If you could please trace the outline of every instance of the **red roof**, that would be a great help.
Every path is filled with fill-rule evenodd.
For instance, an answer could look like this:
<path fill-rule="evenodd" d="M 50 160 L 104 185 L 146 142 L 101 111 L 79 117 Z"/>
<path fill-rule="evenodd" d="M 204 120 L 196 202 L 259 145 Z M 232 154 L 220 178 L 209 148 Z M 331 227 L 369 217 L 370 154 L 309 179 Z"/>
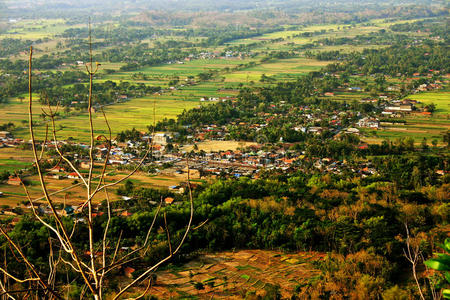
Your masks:
<path fill-rule="evenodd" d="M 127 277 L 131 277 L 132 275 L 136 270 L 133 268 L 129 267 L 125 267 L 124 270 L 124 272 Z"/>
<path fill-rule="evenodd" d="M 166 197 L 168 198 L 164 198 L 166 199 L 164 200 L 166 204 L 172 204 L 174 200 L 174 198 L 170 197 Z"/>
<path fill-rule="evenodd" d="M 357 147 L 360 149 L 368 149 L 368 144 L 362 144 Z"/>

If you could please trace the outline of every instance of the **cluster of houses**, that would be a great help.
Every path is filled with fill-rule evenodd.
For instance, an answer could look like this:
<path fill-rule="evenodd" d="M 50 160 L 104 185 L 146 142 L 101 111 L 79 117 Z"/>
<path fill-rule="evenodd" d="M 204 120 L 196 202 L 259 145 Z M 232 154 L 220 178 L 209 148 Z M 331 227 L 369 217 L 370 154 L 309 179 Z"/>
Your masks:
<path fill-rule="evenodd" d="M 412 100 L 407 99 L 403 100 L 394 100 L 389 103 L 389 104 L 385 105 L 384 109 L 381 114 L 385 116 L 396 116 L 398 117 L 403 115 L 404 114 L 412 113 L 416 109 L 415 104 L 417 104 L 417 100 Z"/>
<path fill-rule="evenodd" d="M 9 147 L 17 147 L 21 142 L 21 140 L 19 139 L 15 139 L 12 134 L 8 131 L 0 131 L 0 148 Z"/>
<path fill-rule="evenodd" d="M 277 149 L 269 151 L 263 149 L 265 145 L 255 144 L 249 147 L 232 151 L 200 152 L 192 153 L 189 162 L 189 169 L 186 168 L 185 151 L 165 152 L 165 146 L 171 141 L 172 136 L 166 133 L 157 133 L 153 138 L 152 156 L 156 159 L 146 161 L 143 166 L 151 166 L 160 174 L 179 178 L 187 181 L 189 171 L 189 178 L 193 180 L 209 177 L 226 176 L 238 177 L 245 176 L 257 178 L 260 169 L 275 169 L 284 170 L 301 168 L 305 158 L 303 154 L 289 149 L 294 144 L 284 143 Z M 116 165 L 136 165 L 140 160 L 136 153 L 144 144 L 148 136 L 143 136 L 141 141 L 129 141 L 125 143 L 116 143 L 112 147 L 109 154 L 109 163 Z M 76 173 L 57 166 L 47 171 L 46 177 L 58 180 L 67 179 L 80 179 L 84 172 Z M 331 165 L 326 165 L 331 159 L 318 158 L 309 163 L 321 168 L 327 166 L 323 171 L 336 173 L 340 173 L 346 165 L 342 162 L 335 162 Z M 99 161 L 106 159 L 108 148 L 101 144 L 96 146 L 96 157 Z M 80 157 L 75 152 L 74 157 L 79 158 L 79 165 L 81 169 L 88 169 L 90 165 L 84 157 Z M 12 175 L 7 183 L 13 185 L 21 185 L 20 180 Z M 172 191 L 181 193 L 185 192 L 185 187 L 181 186 L 172 187 Z M 210 130 L 220 130 L 223 128 L 211 127 Z M 76 144 L 81 147 L 88 147 L 84 144 Z M 47 144 L 50 148 L 55 146 L 52 144 Z M 346 130 L 355 133 L 351 129 Z"/>
<path fill-rule="evenodd" d="M 397 120 L 388 118 L 402 117 L 407 114 L 417 113 L 432 114 L 425 109 L 418 107 L 419 101 L 409 99 L 395 100 L 388 96 L 383 95 L 374 99 L 365 99 L 361 102 L 369 102 L 378 106 L 379 113 L 364 113 L 352 110 L 343 111 L 327 110 L 305 105 L 293 106 L 282 101 L 268 105 L 263 111 L 255 111 L 255 116 L 251 121 L 235 119 L 227 125 L 210 124 L 191 129 L 186 139 L 191 142 L 199 142 L 207 140 L 226 140 L 231 139 L 232 130 L 237 131 L 241 128 L 246 131 L 250 130 L 257 133 L 264 129 L 273 121 L 282 121 L 286 118 L 297 120 L 291 129 L 295 131 L 307 134 L 320 135 L 325 132 L 332 134 L 336 140 L 345 134 L 360 135 L 360 128 L 378 129 L 385 125 L 398 124 Z M 285 143 L 281 138 L 282 146 L 278 150 L 264 151 L 262 147 L 266 140 L 255 140 L 258 144 L 250 148 L 231 151 L 218 151 L 209 153 L 201 152 L 191 154 L 189 174 L 191 179 L 199 179 L 205 176 L 222 176 L 226 174 L 233 177 L 248 176 L 256 178 L 261 168 L 286 170 L 292 168 L 301 168 L 304 157 L 302 153 L 289 151 L 290 143 Z M 183 151 L 167 151 L 168 145 L 174 143 L 175 133 L 160 132 L 152 136 L 143 135 L 139 141 L 114 142 L 110 150 L 106 144 L 96 145 L 95 159 L 102 161 L 108 157 L 110 164 L 118 166 L 134 165 L 140 162 L 140 158 L 147 145 L 152 144 L 151 155 L 154 159 L 145 161 L 143 165 L 151 165 L 158 172 L 177 177 L 187 179 L 187 172 Z M 310 163 L 325 172 L 339 173 L 348 166 L 343 162 L 339 162 L 324 158 L 318 158 Z M 15 139 L 10 132 L 0 130 L 0 147 L 15 147 L 26 142 L 19 139 Z M 64 178 L 79 179 L 79 174 L 56 167 L 48 172 L 46 176 L 59 180 Z M 230 101 L 233 105 L 238 99 L 230 97 L 202 97 L 200 102 L 221 102 Z M 217 53 L 205 53 L 197 55 L 190 55 L 188 59 L 206 59 L 219 57 Z M 355 170 L 363 176 L 377 172 L 368 166 L 359 166 Z M 432 84 L 423 84 L 418 87 L 417 91 L 441 88 L 440 81 Z M 74 153 L 74 158 L 78 159 L 81 169 L 89 168 L 86 158 Z M 225 57 L 232 57 L 249 54 L 230 52 L 225 52 Z M 363 90 L 356 86 L 348 86 L 344 90 L 359 92 Z M 16 178 L 11 177 L 7 183 L 14 185 L 20 185 Z M 173 187 L 173 190 L 182 193 L 185 187 Z M 125 95 L 117 95 L 121 101 L 125 101 L 129 98 Z M 86 144 L 81 143 L 73 144 L 82 148 L 88 148 Z M 47 149 L 55 148 L 55 144 L 47 143 Z M 335 96 L 330 91 L 323 96 Z M 368 146 L 364 144 L 358 146 L 361 150 Z M 62 144 L 70 142 L 61 141 Z"/>
<path fill-rule="evenodd" d="M 362 164 L 353 166 L 349 165 L 344 161 L 336 161 L 330 158 L 305 158 L 305 154 L 290 149 L 294 144 L 284 143 L 279 146 L 276 150 L 267 151 L 263 150 L 263 145 L 257 144 L 244 148 L 236 150 L 191 153 L 189 161 L 190 168 L 189 169 L 191 179 L 210 178 L 215 178 L 219 176 L 234 177 L 238 178 L 244 176 L 252 178 L 258 178 L 261 169 L 270 170 L 302 170 L 307 171 L 310 166 L 313 166 L 325 173 L 341 174 L 344 170 L 348 170 L 363 177 L 372 174 L 376 174 L 376 170 L 370 166 Z M 170 163 L 171 167 L 161 171 L 162 174 L 180 177 L 187 179 L 187 173 L 186 162 L 182 152 L 162 155 L 159 160 L 154 164 Z M 174 187 L 172 191 L 177 191 L 183 194 L 183 187 Z M 360 149 L 367 149 L 368 145 L 364 143 L 357 146 Z"/>
<path fill-rule="evenodd" d="M 200 102 L 221 102 L 232 101 L 237 99 L 236 97 L 232 97 L 228 96 L 226 97 L 202 97 L 200 98 Z"/>
<path fill-rule="evenodd" d="M 429 91 L 442 89 L 442 83 L 441 81 L 437 81 L 434 83 L 426 83 L 422 84 L 413 91 L 413 93 Z"/>
<path fill-rule="evenodd" d="M 229 59 L 233 58 L 242 59 L 253 56 L 255 54 L 251 52 L 233 51 L 227 51 L 223 52 L 217 51 L 213 51 L 215 52 L 201 52 L 197 54 L 191 54 L 183 60 L 186 61 L 191 61 L 197 59 Z M 172 61 L 168 63 L 177 63 L 181 64 L 184 62 L 180 61 Z"/>

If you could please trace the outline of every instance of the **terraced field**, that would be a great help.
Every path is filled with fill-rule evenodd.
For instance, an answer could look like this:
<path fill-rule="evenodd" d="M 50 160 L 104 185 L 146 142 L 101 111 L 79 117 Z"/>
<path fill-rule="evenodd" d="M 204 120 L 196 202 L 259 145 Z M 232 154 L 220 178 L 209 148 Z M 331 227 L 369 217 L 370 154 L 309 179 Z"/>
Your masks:
<path fill-rule="evenodd" d="M 290 254 L 286 254 L 276 251 L 252 250 L 243 250 L 235 252 L 226 252 L 210 254 L 204 254 L 199 258 L 180 267 L 170 266 L 165 270 L 157 273 L 157 280 L 151 291 L 152 295 L 162 299 L 241 299 L 250 294 L 263 296 L 267 287 L 271 285 L 278 285 L 283 298 L 290 298 L 297 285 L 304 283 L 318 275 L 320 271 L 312 267 L 311 263 L 322 259 L 326 254 L 310 252 L 305 252 Z M 200 285 L 204 289 L 198 289 Z"/>

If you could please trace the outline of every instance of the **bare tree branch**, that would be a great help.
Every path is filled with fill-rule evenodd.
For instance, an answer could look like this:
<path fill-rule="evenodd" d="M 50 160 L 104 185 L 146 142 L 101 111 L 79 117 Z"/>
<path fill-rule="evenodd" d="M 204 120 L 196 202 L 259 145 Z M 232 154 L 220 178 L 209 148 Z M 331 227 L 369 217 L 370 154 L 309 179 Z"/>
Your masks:
<path fill-rule="evenodd" d="M 406 258 L 412 265 L 413 276 L 415 280 L 420 296 L 421 300 L 425 300 L 420 283 L 419 284 L 418 276 L 416 270 L 417 265 L 421 256 L 420 245 L 419 243 L 415 243 L 415 245 L 412 244 L 412 242 L 409 230 L 407 223 L 405 223 L 406 235 L 407 233 L 406 248 L 408 250 L 403 249 L 404 255 Z"/>
<path fill-rule="evenodd" d="M 29 119 L 29 125 L 30 135 L 32 143 L 32 148 L 40 183 L 41 183 L 41 188 L 44 194 L 46 200 L 51 210 L 56 223 L 61 229 L 63 233 L 63 237 L 68 246 L 67 252 L 72 255 L 75 261 L 78 266 L 85 281 L 89 287 L 93 294 L 95 294 L 95 289 L 91 284 L 86 274 L 80 266 L 81 262 L 78 256 L 66 231 L 52 201 L 49 196 L 47 188 L 41 169 L 40 165 L 38 162 L 38 158 L 36 146 L 36 143 L 33 126 L 32 95 L 32 59 L 33 49 L 31 45 L 30 49 L 29 60 L 29 103 L 28 107 Z"/>
<path fill-rule="evenodd" d="M 192 190 L 190 182 L 190 175 L 189 162 L 187 157 L 186 161 L 188 173 L 187 178 L 188 176 L 188 182 L 187 182 L 189 190 L 190 210 L 190 215 L 187 227 L 183 236 L 176 249 L 168 256 L 149 268 L 129 284 L 120 291 L 113 299 L 118 299 L 122 295 L 128 290 L 135 285 L 160 266 L 172 258 L 175 254 L 179 252 L 191 228 L 193 218 L 194 206 L 193 201 Z"/>
<path fill-rule="evenodd" d="M 5 278 L 0 284 L 0 295 L 12 299 L 19 297 L 42 299 L 62 299 L 58 292 L 69 291 L 71 282 L 82 279 L 84 283 L 80 298 L 91 297 L 97 300 L 102 300 L 106 282 L 111 271 L 136 260 L 143 258 L 151 250 L 151 236 L 163 205 L 163 197 L 153 212 L 153 219 L 147 231 L 142 245 L 126 254 L 119 253 L 121 244 L 124 239 L 122 230 L 116 244 L 108 240 L 111 228 L 113 202 L 109 195 L 109 188 L 118 184 L 129 178 L 140 169 L 154 149 L 153 145 L 156 125 L 154 108 L 154 124 L 151 142 L 142 143 L 139 161 L 131 172 L 122 178 L 107 185 L 106 179 L 112 147 L 112 128 L 102 107 L 101 109 L 109 134 L 94 138 L 94 96 L 93 91 L 94 79 L 100 64 L 94 66 L 93 57 L 91 23 L 89 21 L 89 62 L 85 65 L 89 78 L 88 113 L 90 139 L 89 146 L 89 169 L 87 178 L 83 177 L 81 171 L 75 167 L 72 158 L 65 153 L 62 144 L 58 139 L 56 125 L 59 103 L 52 107 L 47 99 L 48 108 L 42 110 L 44 119 L 50 118 L 46 125 L 46 132 L 42 147 L 38 154 L 33 111 L 33 79 L 32 68 L 33 48 L 30 46 L 28 75 L 29 79 L 29 100 L 28 107 L 30 136 L 34 161 L 43 197 L 33 200 L 24 182 L 20 179 L 33 215 L 40 224 L 47 228 L 49 236 L 47 240 L 49 251 L 46 255 L 49 267 L 45 275 L 38 270 L 24 254 L 26 246 L 20 246 L 12 240 L 5 229 L 0 226 L 0 234 L 6 238 L 8 245 L 17 261 L 26 266 L 23 270 L 24 275 L 15 275 L 5 266 L 0 267 L 0 272 Z M 86 190 L 84 202 L 79 207 L 86 220 L 86 225 L 78 225 L 80 220 L 65 218 L 58 209 L 53 194 L 49 194 L 49 187 L 42 170 L 41 161 L 45 157 L 46 145 L 53 143 L 59 158 L 58 166 L 63 160 L 77 174 Z M 169 251 L 169 255 L 147 269 L 137 278 L 127 283 L 125 287 L 118 292 L 114 299 L 118 299 L 132 287 L 151 277 L 156 270 L 180 251 L 192 227 L 194 206 L 190 179 L 189 162 L 187 158 L 190 215 L 183 233 L 177 236 L 177 241 L 173 243 L 166 211 L 163 216 Z M 93 199 L 100 191 L 104 191 L 106 200 L 107 219 L 101 236 L 94 227 L 95 210 Z M 107 142 L 107 152 L 99 164 L 102 168 L 99 176 L 94 176 L 96 140 Z M 79 232 L 88 234 L 88 242 L 76 250 L 74 239 Z M 39 213 L 37 200 L 43 199 L 50 210 L 48 217 L 44 217 Z M 61 271 L 66 272 L 68 288 L 57 285 Z M 144 293 L 136 299 L 142 299 L 151 289 L 154 280 L 150 278 Z M 14 291 L 9 289 L 8 281 L 15 281 L 20 287 Z M 67 208 L 69 195 L 65 193 L 62 212 Z M 48 138 L 50 129 L 52 138 Z"/>

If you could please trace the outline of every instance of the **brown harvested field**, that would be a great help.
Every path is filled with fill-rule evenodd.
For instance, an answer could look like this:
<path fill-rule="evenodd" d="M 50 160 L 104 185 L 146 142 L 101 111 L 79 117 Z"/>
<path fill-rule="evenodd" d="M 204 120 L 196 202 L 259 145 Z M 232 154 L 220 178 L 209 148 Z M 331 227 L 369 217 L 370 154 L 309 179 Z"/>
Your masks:
<path fill-rule="evenodd" d="M 33 160 L 33 154 L 31 150 L 19 150 L 15 148 L 1 148 L 0 151 L 0 159 L 15 159 L 20 161 L 29 162 L 31 163 Z"/>
<path fill-rule="evenodd" d="M 67 194 L 66 204 L 71 205 L 77 205 L 83 202 L 86 196 L 86 190 L 79 179 L 77 184 L 74 179 L 65 179 L 59 180 L 45 177 L 45 180 L 48 186 L 48 190 L 56 204 L 65 202 L 64 198 Z M 33 154 L 31 150 L 21 150 L 17 148 L 0 148 L 0 172 L 6 171 L 13 173 L 17 170 L 31 167 L 33 160 Z M 167 188 L 170 186 L 179 185 L 183 179 L 172 176 L 154 175 L 149 175 L 142 172 L 138 172 L 129 179 L 141 187 L 162 188 Z M 19 206 L 25 207 L 21 203 L 27 200 L 26 194 L 23 187 L 10 185 L 0 182 L 0 190 L 4 195 L 0 199 L 0 205 L 7 205 L 12 207 Z M 43 196 L 38 175 L 24 177 L 23 179 L 30 183 L 28 186 L 28 190 L 32 199 L 39 199 L 38 202 L 44 202 Z M 128 173 L 125 171 L 115 171 L 113 168 L 109 167 L 107 172 L 109 172 L 105 182 L 110 183 L 116 181 L 124 177 Z M 99 203 L 104 200 L 104 193 L 101 193 L 94 198 L 94 202 Z M 111 189 L 110 197 L 114 200 L 120 199 L 115 193 L 116 187 Z M 94 176 L 98 176 L 101 165 L 96 165 L 94 172 Z M 82 173 L 88 170 L 81 170 Z M 68 172 L 60 175 L 67 175 Z"/>
<path fill-rule="evenodd" d="M 196 144 L 198 148 L 198 150 L 202 150 L 206 152 L 219 151 L 226 151 L 230 150 L 234 151 L 238 149 L 239 148 L 247 147 L 252 145 L 256 145 L 258 143 L 239 141 L 205 141 Z M 188 145 L 183 147 L 184 152 L 185 151 L 189 151 L 193 150 L 194 146 L 195 145 Z"/>
<path fill-rule="evenodd" d="M 76 184 L 74 179 L 67 179 L 59 180 L 51 178 L 45 178 L 49 194 L 51 195 L 52 199 L 55 203 L 65 203 L 69 205 L 77 205 L 85 201 L 86 194 L 86 190 L 79 179 Z M 23 187 L 4 184 L 0 184 L 0 191 L 4 193 L 4 197 L 0 198 L 0 204 L 14 206 L 19 205 L 23 202 L 28 200 Z M 29 193 L 32 199 L 37 201 L 37 203 L 45 203 L 38 176 L 34 174 L 34 176 L 25 177 L 24 180 L 30 183 L 27 187 Z M 104 194 L 101 193 L 93 199 L 96 204 L 104 200 Z M 110 193 L 112 199 L 118 199 L 115 193 Z M 107 177 L 107 182 L 111 182 L 113 178 L 111 177 Z M 65 196 L 67 196 L 65 201 Z"/>
<path fill-rule="evenodd" d="M 45 178 L 50 195 L 55 203 L 65 203 L 68 205 L 78 205 L 85 201 L 86 194 L 86 190 L 79 179 L 76 184 L 74 179 L 66 179 L 60 180 L 49 178 Z M 179 185 L 182 180 L 178 178 L 166 176 L 149 176 L 143 173 L 137 173 L 129 179 L 141 187 L 156 188 L 166 188 L 173 185 Z M 4 196 L 0 198 L 0 205 L 8 205 L 12 207 L 19 206 L 25 207 L 21 202 L 28 201 L 23 187 L 9 185 L 5 183 L 0 183 L 0 192 L 4 192 Z M 38 202 L 44 203 L 43 194 L 40 185 L 38 175 L 26 177 L 25 180 L 31 183 L 28 187 L 29 194 L 33 200 L 38 199 Z M 124 177 L 126 173 L 117 173 L 106 177 L 106 182 L 110 183 Z M 110 189 L 110 197 L 113 201 L 119 199 L 115 192 L 120 185 Z M 94 203 L 99 203 L 105 199 L 104 193 L 100 193 L 93 199 Z M 67 198 L 65 199 L 66 194 Z"/>
<path fill-rule="evenodd" d="M 387 127 L 383 129 L 389 131 L 396 131 L 401 132 L 403 131 L 411 133 L 427 133 L 427 131 L 425 130 L 414 129 L 402 127 L 403 128 L 395 127 Z"/>
<path fill-rule="evenodd" d="M 154 176 L 150 176 L 143 173 L 139 173 L 132 176 L 131 179 L 133 181 L 135 180 L 143 184 L 139 186 L 143 187 L 162 188 L 167 188 L 171 186 L 178 185 L 183 181 L 183 179 L 178 177 L 172 176 L 158 175 Z M 124 175 L 119 175 L 122 176 Z"/>
<path fill-rule="evenodd" d="M 320 271 L 311 266 L 311 262 L 323 259 L 325 254 L 310 252 L 287 254 L 277 251 L 251 250 L 241 250 L 243 251 L 206 254 L 180 267 L 170 267 L 166 270 L 157 273 L 157 280 L 150 293 L 161 299 L 196 299 L 243 299 L 247 292 L 254 292 L 258 295 L 263 295 L 264 289 L 268 284 L 279 285 L 283 298 L 290 298 L 294 291 L 296 286 L 320 274 Z M 197 290 L 194 285 L 199 282 L 203 283 L 204 290 Z"/>

